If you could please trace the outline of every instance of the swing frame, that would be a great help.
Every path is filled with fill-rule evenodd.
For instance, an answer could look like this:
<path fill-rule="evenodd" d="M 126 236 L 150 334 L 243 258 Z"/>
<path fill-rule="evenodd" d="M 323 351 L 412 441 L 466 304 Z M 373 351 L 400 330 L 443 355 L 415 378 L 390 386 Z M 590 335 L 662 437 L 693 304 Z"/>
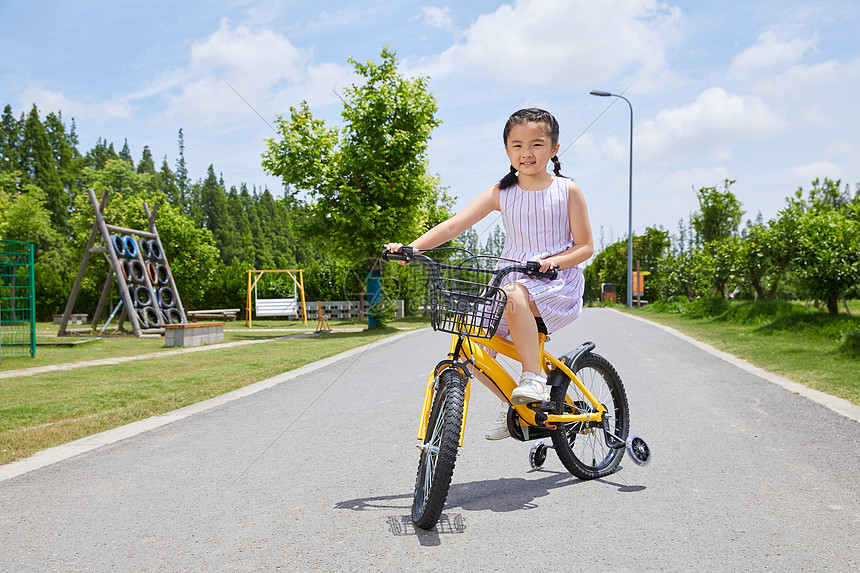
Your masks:
<path fill-rule="evenodd" d="M 256 287 L 258 282 L 265 273 L 288 273 L 300 295 L 301 303 L 301 313 L 303 324 L 307 325 L 307 312 L 305 306 L 305 295 L 303 279 L 303 269 L 271 270 L 253 270 L 247 270 L 246 315 L 248 328 L 252 328 L 252 321 L 251 294 L 253 290 L 256 294 Z M 252 281 L 252 276 L 256 277 Z M 298 273 L 297 277 L 294 273 Z"/>

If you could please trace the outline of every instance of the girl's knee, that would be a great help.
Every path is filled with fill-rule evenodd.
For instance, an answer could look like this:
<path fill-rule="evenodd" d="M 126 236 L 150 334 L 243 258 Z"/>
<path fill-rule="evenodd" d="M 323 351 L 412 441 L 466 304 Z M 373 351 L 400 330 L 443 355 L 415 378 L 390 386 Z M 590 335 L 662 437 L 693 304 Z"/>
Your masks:
<path fill-rule="evenodd" d="M 505 314 L 529 309 L 530 303 L 528 292 L 525 286 L 517 283 L 508 283 L 503 289 L 506 293 L 508 298 L 505 310 Z"/>

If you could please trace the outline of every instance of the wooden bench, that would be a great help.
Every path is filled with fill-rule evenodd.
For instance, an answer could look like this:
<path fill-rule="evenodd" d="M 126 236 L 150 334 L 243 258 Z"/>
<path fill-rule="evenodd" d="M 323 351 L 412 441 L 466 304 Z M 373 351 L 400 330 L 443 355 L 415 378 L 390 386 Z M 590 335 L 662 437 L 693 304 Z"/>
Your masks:
<path fill-rule="evenodd" d="M 224 322 L 210 322 L 208 323 L 180 324 L 175 324 L 165 325 L 165 347 L 191 347 L 218 343 L 223 341 L 224 337 Z"/>
<path fill-rule="evenodd" d="M 206 310 L 186 311 L 186 313 L 188 320 L 196 320 L 200 319 L 205 320 L 216 320 L 235 321 L 240 310 L 237 308 L 235 309 L 216 309 Z"/>

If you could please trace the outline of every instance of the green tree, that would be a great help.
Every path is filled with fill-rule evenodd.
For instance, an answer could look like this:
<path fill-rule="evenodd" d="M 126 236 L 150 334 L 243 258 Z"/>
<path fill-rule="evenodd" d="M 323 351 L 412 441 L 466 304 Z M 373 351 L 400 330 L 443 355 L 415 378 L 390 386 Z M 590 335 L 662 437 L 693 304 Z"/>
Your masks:
<path fill-rule="evenodd" d="M 440 122 L 434 117 L 437 109 L 435 98 L 428 91 L 426 77 L 404 78 L 398 71 L 395 53 L 385 46 L 381 53 L 381 62 L 349 60 L 364 82 L 344 90 L 343 128 L 328 128 L 323 121 L 314 118 L 305 101 L 291 111 L 289 119 L 277 118 L 280 139 L 270 139 L 262 163 L 267 172 L 280 177 L 288 188 L 308 192 L 310 199 L 305 237 L 325 238 L 329 245 L 358 261 L 365 261 L 368 299 L 373 303 L 379 300 L 380 246 L 383 241 L 409 238 L 426 225 L 430 209 L 444 197 L 437 178 L 428 173 L 426 151 L 432 131 Z M 368 323 L 371 327 L 379 324 L 379 318 L 372 315 Z"/>
<path fill-rule="evenodd" d="M 20 153 L 21 167 L 25 182 L 39 187 L 45 194 L 46 205 L 51 215 L 51 221 L 59 229 L 66 230 L 68 225 L 70 198 L 61 178 L 60 169 L 56 158 L 53 153 L 49 134 L 39 116 L 38 108 L 34 104 L 24 123 L 22 145 Z"/>
<path fill-rule="evenodd" d="M 737 236 L 744 213 L 740 203 L 730 190 L 735 181 L 726 179 L 721 190 L 714 187 L 701 188 L 697 193 L 700 209 L 691 216 L 690 224 L 695 233 L 697 245 L 705 249 L 710 258 L 712 273 L 712 289 L 724 298 L 728 297 L 729 282 L 734 276 L 734 269 L 736 257 L 733 247 L 738 243 L 731 240 Z"/>
<path fill-rule="evenodd" d="M 131 154 L 130 149 L 128 145 L 127 139 L 125 139 L 123 146 L 119 154 L 119 158 L 124 161 L 128 163 L 133 169 L 134 167 L 133 160 Z"/>
<path fill-rule="evenodd" d="M 71 251 L 66 240 L 53 225 L 44 192 L 33 184 L 21 184 L 19 173 L 0 173 L 0 236 L 6 239 L 30 242 L 34 244 L 35 264 L 36 310 L 37 317 L 41 320 L 48 319 L 65 301 L 72 279 L 72 271 L 69 266 Z"/>
<path fill-rule="evenodd" d="M 96 171 L 104 169 L 108 161 L 112 159 L 120 159 L 115 151 L 113 145 L 102 138 L 98 138 L 96 145 L 85 154 L 84 159 L 84 165 L 92 170 Z"/>
<path fill-rule="evenodd" d="M 153 175 L 156 173 L 155 168 L 153 157 L 150 149 L 148 145 L 145 145 L 143 149 L 141 159 L 138 164 L 137 169 L 137 173 L 148 173 Z"/>
<path fill-rule="evenodd" d="M 698 244 L 704 246 L 715 247 L 717 242 L 737 235 L 744 213 L 739 202 L 731 191 L 731 186 L 736 182 L 728 179 L 724 181 L 722 191 L 714 187 L 707 187 L 699 189 L 697 193 L 700 210 L 691 216 L 691 225 L 695 232 Z"/>
<path fill-rule="evenodd" d="M 20 150 L 22 143 L 22 133 L 21 124 L 13 115 L 11 106 L 7 104 L 4 109 L 3 115 L 0 118 L 0 172 L 9 172 L 21 169 L 20 160 Z"/>
<path fill-rule="evenodd" d="M 604 250 L 597 254 L 585 269 L 586 291 L 585 295 L 586 300 L 593 301 L 599 300 L 601 283 L 612 283 L 616 285 L 616 301 L 625 301 L 627 293 L 627 239 L 625 238 L 607 246 Z M 658 262 L 664 257 L 670 246 L 669 233 L 662 229 L 649 227 L 642 236 L 633 236 L 633 272 L 638 261 L 640 270 L 651 272 L 651 280 L 645 281 L 646 287 L 645 300 L 656 300 L 659 289 L 653 285 L 653 279 L 659 276 Z"/>
<path fill-rule="evenodd" d="M 506 238 L 505 232 L 500 225 L 496 225 L 493 230 L 488 236 L 483 250 L 483 254 L 488 256 L 497 257 L 501 256 Z"/>

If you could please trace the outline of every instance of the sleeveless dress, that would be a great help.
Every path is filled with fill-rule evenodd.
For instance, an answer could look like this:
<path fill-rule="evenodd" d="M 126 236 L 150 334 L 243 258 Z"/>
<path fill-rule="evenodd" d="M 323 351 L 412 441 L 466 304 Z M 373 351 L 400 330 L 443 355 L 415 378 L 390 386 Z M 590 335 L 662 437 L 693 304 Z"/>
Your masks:
<path fill-rule="evenodd" d="M 568 203 L 570 179 L 555 176 L 550 186 L 542 190 L 524 190 L 516 184 L 500 191 L 500 208 L 506 238 L 501 257 L 523 262 L 553 256 L 569 249 L 574 245 L 570 225 Z M 514 273 L 508 274 L 503 283 L 514 282 L 523 284 L 529 292 L 529 299 L 534 301 L 547 328 L 549 334 L 574 321 L 582 313 L 582 298 L 584 290 L 583 264 L 573 267 L 559 270 L 558 278 L 552 281 L 537 278 L 533 279 L 524 274 Z M 507 337 L 509 331 L 506 318 L 502 317 L 496 335 Z M 506 267 L 505 261 L 499 261 L 497 268 Z"/>

